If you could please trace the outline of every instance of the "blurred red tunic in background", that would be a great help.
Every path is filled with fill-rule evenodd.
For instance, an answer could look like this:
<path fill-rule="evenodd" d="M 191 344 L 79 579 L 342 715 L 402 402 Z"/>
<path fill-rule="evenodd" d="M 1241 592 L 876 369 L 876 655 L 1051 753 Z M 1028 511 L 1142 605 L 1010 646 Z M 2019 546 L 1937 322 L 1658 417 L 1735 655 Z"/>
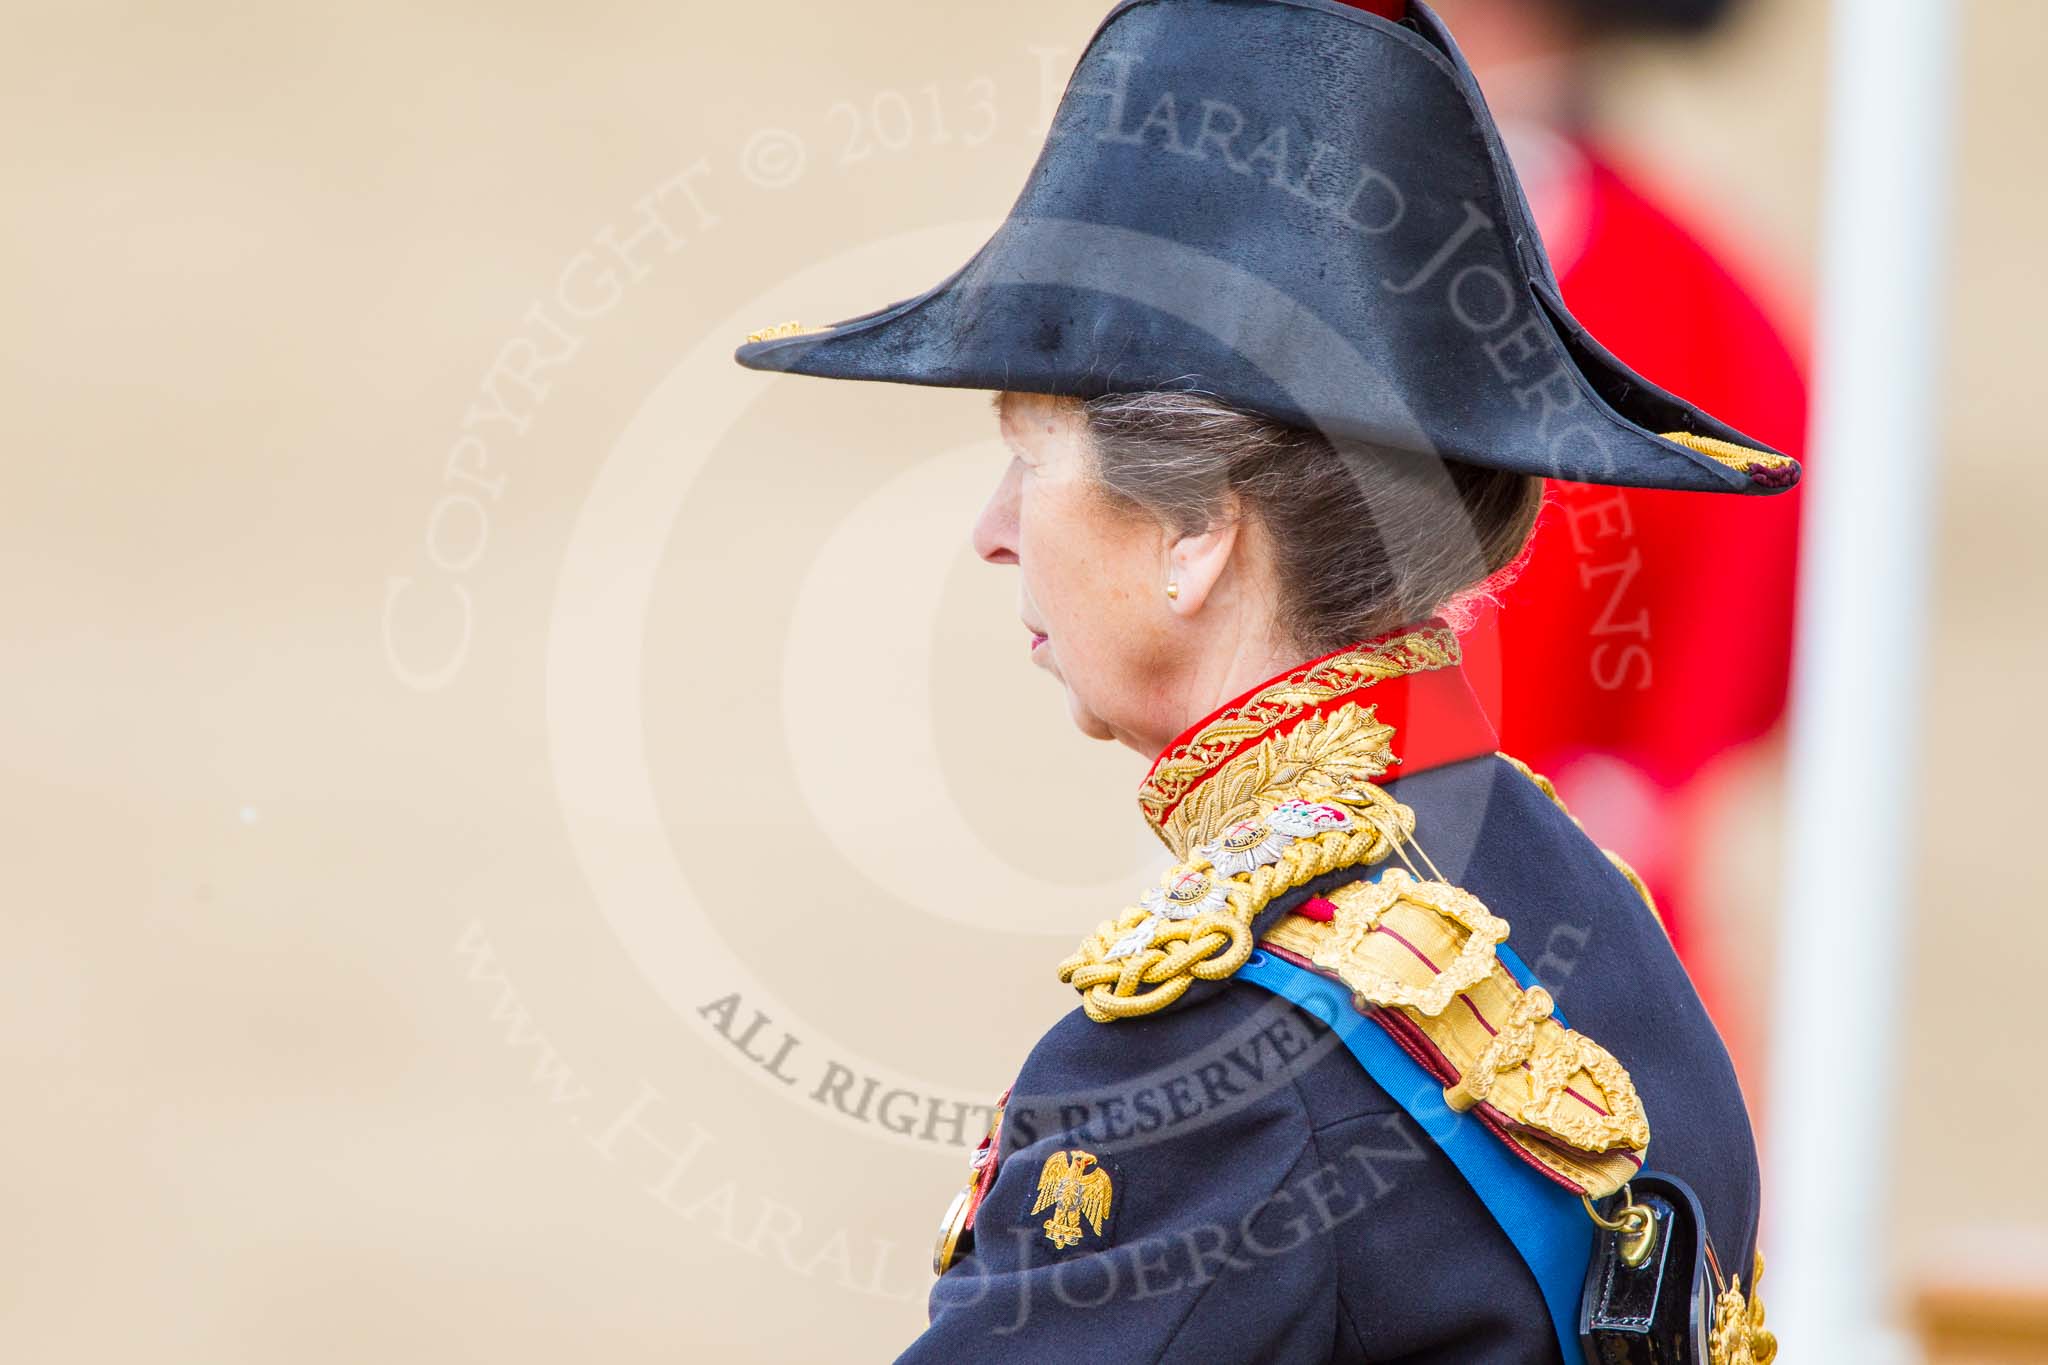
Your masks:
<path fill-rule="evenodd" d="M 1686 946 L 1685 863 L 1699 841 L 1699 808 L 1683 799 L 1687 785 L 1716 757 L 1762 737 L 1777 725 L 1785 708 L 1791 652 L 1799 503 L 1796 496 L 1756 497 L 1633 490 L 1553 483 L 1525 571 L 1501 596 L 1499 643 L 1505 663 L 1498 718 L 1504 750 L 1550 776 L 1592 835 L 1630 860 L 1652 889 L 1681 953 Z M 1748 288 L 1683 223 L 1630 183 L 1598 149 L 1575 141 L 1532 199 L 1569 308 L 1605 345 L 1652 380 L 1777 449 L 1803 459 L 1806 394 L 1802 363 Z"/>

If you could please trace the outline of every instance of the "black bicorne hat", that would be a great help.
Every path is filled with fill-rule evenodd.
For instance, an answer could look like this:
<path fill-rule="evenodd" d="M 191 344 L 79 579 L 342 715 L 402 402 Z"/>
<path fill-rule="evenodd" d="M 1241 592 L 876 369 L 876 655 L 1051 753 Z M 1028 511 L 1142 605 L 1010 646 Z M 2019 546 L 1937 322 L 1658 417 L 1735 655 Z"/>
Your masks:
<path fill-rule="evenodd" d="M 1471 72 L 1438 18 L 1419 2 L 1399 24 L 1334 0 L 1123 0 L 1096 30 L 1071 78 L 1031 176 L 1003 225 L 967 264 L 924 294 L 822 329 L 787 325 L 754 335 L 735 355 L 748 368 L 821 376 L 1092 397 L 1113 392 L 1187 389 L 1299 427 L 1506 470 L 1580 482 L 1704 491 L 1777 492 L 1797 482 L 1800 466 L 1641 377 L 1597 343 L 1565 308 L 1526 201 Z"/>

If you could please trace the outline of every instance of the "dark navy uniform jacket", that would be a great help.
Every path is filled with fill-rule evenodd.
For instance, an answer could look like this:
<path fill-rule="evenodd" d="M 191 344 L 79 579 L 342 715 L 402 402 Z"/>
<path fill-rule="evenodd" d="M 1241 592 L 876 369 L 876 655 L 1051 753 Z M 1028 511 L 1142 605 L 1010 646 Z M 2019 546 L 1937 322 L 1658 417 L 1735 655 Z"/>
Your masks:
<path fill-rule="evenodd" d="M 1098 1023 L 1078 1009 L 1053 1026 L 1023 1064 L 1001 1118 L 993 1176 L 975 1207 L 970 1247 L 934 1285 L 930 1327 L 900 1358 L 909 1362 L 1520 1362 L 1555 1362 L 1559 1350 L 1532 1274 L 1450 1161 L 1319 1021 L 1262 989 L 1228 980 L 1202 984 L 1164 1012 Z M 1432 766 L 1396 727 L 1393 749 L 1409 758 L 1379 784 L 1415 814 L 1417 836 L 1443 874 L 1511 924 L 1510 943 L 1555 997 L 1572 1028 L 1606 1046 L 1630 1071 L 1651 1127 L 1647 1166 L 1679 1176 L 1698 1192 L 1720 1263 L 1746 1271 L 1756 1236 L 1759 1180 L 1752 1133 L 1729 1056 L 1645 897 L 1523 768 L 1489 752 Z M 1073 1245 L 1059 1246 L 1047 1230 L 1047 1164 L 1071 1174 L 1067 1153 L 1086 1152 L 1110 1184 L 1108 1217 L 1099 1230 L 1077 1215 Z M 1398 678 L 1352 696 L 1399 721 Z M 1302 901 L 1299 892 L 1274 904 L 1281 915 Z"/>

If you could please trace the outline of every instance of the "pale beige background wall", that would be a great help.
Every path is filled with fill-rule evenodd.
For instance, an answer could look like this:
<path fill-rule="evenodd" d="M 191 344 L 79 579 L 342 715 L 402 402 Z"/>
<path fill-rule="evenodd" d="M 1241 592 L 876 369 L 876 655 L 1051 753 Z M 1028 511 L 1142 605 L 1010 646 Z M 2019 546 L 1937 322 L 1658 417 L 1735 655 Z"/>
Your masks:
<path fill-rule="evenodd" d="M 767 379 L 723 359 L 748 326 L 834 318 L 915 292 L 966 258 L 1016 192 L 1059 83 L 1103 7 L 872 4 L 14 7 L 0 58 L 5 346 L 0 554 L 7 594 L 0 974 L 0 1355 L 66 1361 L 877 1359 L 919 1325 L 929 1232 L 961 1175 L 962 1152 L 831 1115 L 809 1096 L 836 1064 L 939 1099 L 990 1100 L 1064 999 L 1049 969 L 1142 863 L 1130 756 L 1084 745 L 1025 662 L 1005 580 L 966 555 L 965 524 L 993 461 L 980 395 Z M 2044 672 L 2032 603 L 2048 559 L 2033 513 L 2046 483 L 2024 404 L 2037 388 L 2041 188 L 2029 134 L 2041 105 L 2027 66 L 2048 32 L 2033 0 L 1979 1 L 1969 18 L 1948 464 L 1924 806 L 1927 820 L 1911 1053 L 1900 1060 L 1899 1259 L 1980 1220 L 2048 1227 L 2048 1194 L 1998 1168 L 2037 1150 L 2043 1103 L 2013 1089 L 2035 1027 L 2025 993 L 1986 973 L 1991 926 L 2040 958 L 2028 777 L 2044 754 L 2025 718 Z M 1677 187 L 1730 205 L 1796 282 L 1811 256 L 1822 6 L 1767 0 L 1696 66 L 1651 54 L 1608 115 L 1626 141 L 1672 159 Z M 775 1016 L 750 1042 L 800 1084 L 774 1082 L 697 1011 L 732 991 Z M 643 576 L 649 609 L 614 620 L 563 590 L 623 594 Z M 653 194 L 674 238 L 630 240 Z"/>

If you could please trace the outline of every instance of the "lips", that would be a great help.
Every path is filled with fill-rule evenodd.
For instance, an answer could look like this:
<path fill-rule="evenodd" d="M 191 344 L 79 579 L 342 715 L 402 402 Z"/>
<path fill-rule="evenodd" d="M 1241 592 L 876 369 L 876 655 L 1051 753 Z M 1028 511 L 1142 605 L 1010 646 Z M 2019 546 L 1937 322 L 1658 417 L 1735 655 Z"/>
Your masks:
<path fill-rule="evenodd" d="M 1030 636 L 1030 649 L 1034 654 L 1041 647 L 1046 644 L 1049 638 L 1045 632 L 1040 631 L 1026 623 L 1025 627 Z"/>

